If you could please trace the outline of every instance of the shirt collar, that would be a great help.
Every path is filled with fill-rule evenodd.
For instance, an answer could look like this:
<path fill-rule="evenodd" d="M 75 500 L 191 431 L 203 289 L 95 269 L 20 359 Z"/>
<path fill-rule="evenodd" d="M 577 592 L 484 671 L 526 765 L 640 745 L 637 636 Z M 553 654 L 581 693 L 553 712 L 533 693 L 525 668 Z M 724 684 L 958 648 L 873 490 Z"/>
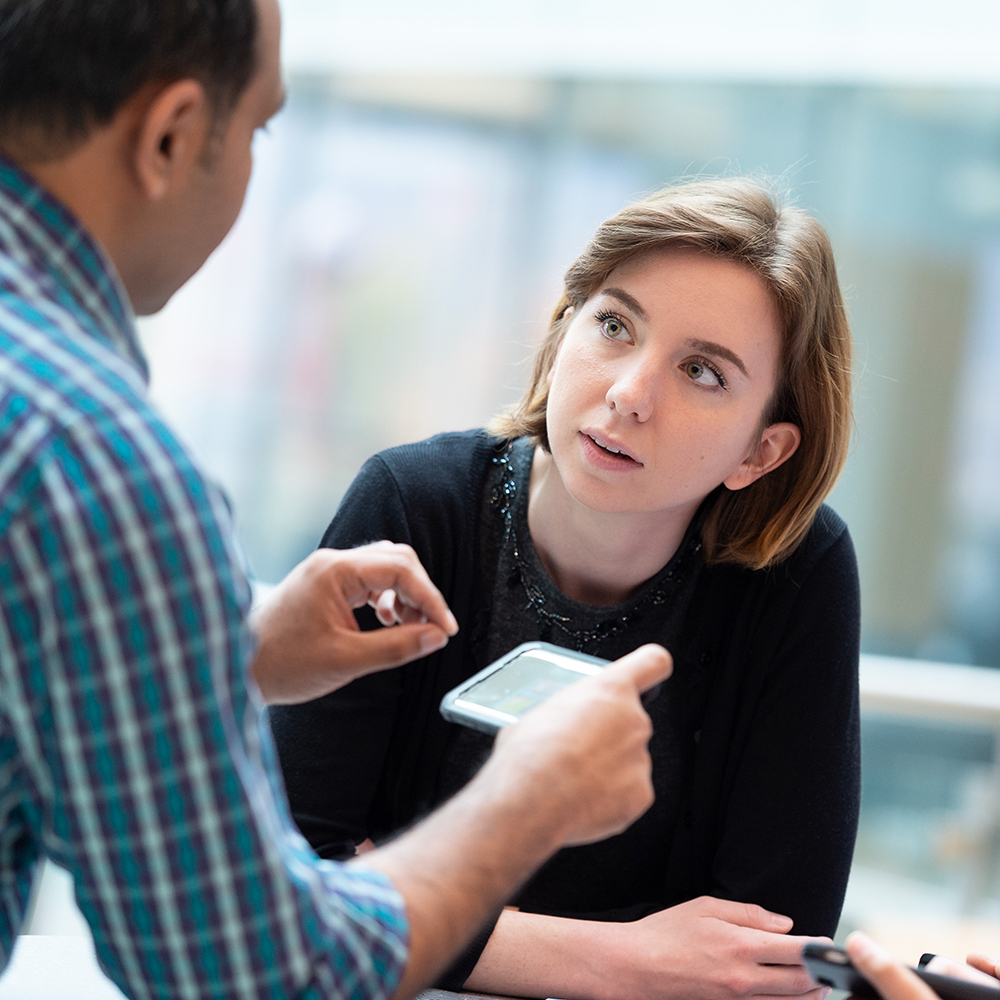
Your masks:
<path fill-rule="evenodd" d="M 149 378 L 148 365 L 138 340 L 134 316 L 128 296 L 111 260 L 71 211 L 57 200 L 14 163 L 0 154 L 0 250 L 45 273 L 90 321 L 82 327 L 110 346 L 113 350 L 137 368 L 146 383 Z"/>

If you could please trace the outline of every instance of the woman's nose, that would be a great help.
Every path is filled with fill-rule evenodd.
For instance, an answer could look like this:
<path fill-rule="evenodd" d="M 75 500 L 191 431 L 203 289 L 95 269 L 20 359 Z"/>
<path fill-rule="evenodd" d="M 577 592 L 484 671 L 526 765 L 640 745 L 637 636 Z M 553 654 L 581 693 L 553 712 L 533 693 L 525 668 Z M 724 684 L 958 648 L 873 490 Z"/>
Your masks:
<path fill-rule="evenodd" d="M 611 408 L 619 412 L 621 416 L 634 416 L 640 423 L 648 420 L 652 415 L 659 382 L 654 366 L 638 362 L 619 372 L 606 395 L 606 401 Z"/>

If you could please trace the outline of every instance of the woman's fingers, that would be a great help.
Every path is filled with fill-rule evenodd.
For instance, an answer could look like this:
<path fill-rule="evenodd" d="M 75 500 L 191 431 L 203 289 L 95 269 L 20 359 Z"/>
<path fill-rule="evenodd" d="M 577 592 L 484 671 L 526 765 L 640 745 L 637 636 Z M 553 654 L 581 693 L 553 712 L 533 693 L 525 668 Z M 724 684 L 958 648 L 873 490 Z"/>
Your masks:
<path fill-rule="evenodd" d="M 825 1000 L 831 991 L 829 987 L 817 987 L 813 985 L 808 991 L 791 997 L 787 994 L 779 994 L 765 995 L 753 994 L 753 1000 Z"/>
<path fill-rule="evenodd" d="M 818 986 L 802 964 L 788 965 L 775 965 L 762 962 L 755 971 L 753 990 L 754 998 L 759 994 L 786 997 L 804 996 L 813 993 Z"/>
<path fill-rule="evenodd" d="M 910 970 L 895 960 L 887 950 L 862 932 L 856 931 L 847 938 L 845 947 L 855 967 L 878 991 L 885 1000 L 937 1000 L 936 994 Z"/>
<path fill-rule="evenodd" d="M 710 897 L 700 897 L 705 913 L 735 925 L 778 934 L 785 934 L 793 928 L 793 922 L 790 917 L 765 909 L 759 905 Z"/>
<path fill-rule="evenodd" d="M 756 949 L 757 961 L 763 964 L 779 966 L 792 966 L 804 970 L 802 963 L 802 949 L 806 944 L 817 943 L 832 946 L 833 942 L 829 939 L 805 936 L 776 934 L 767 932 L 760 936 Z"/>

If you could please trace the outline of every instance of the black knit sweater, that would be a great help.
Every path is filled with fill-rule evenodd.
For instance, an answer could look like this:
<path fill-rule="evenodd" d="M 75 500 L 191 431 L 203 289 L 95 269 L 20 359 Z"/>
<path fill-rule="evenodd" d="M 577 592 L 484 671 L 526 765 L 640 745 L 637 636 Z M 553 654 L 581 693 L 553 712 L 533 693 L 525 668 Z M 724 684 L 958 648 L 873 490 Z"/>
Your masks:
<path fill-rule="evenodd" d="M 858 693 L 859 597 L 855 556 L 846 526 L 825 506 L 793 556 L 768 571 L 753 571 L 730 565 L 701 567 L 679 635 L 670 643 L 676 669 L 669 683 L 680 776 L 671 817 L 661 827 L 658 857 L 634 857 L 634 865 L 649 872 L 642 895 L 610 910 L 576 886 L 571 907 L 548 894 L 540 912 L 627 921 L 703 894 L 758 904 L 794 918 L 796 934 L 832 935 L 839 917 L 853 850 L 859 803 L 859 724 Z M 437 806 L 456 728 L 439 717 L 438 705 L 444 693 L 485 665 L 495 581 L 483 572 L 484 493 L 498 444 L 479 432 L 444 435 L 384 452 L 365 463 L 322 541 L 323 546 L 345 548 L 384 538 L 412 545 L 459 621 L 460 631 L 442 651 L 407 666 L 370 676 L 310 704 L 270 710 L 293 813 L 304 835 L 323 857 L 345 857 L 365 838 L 383 839 Z M 475 963 L 485 936 L 447 980 L 456 989 Z M 598 870 L 605 862 L 600 844 L 584 849 Z M 363 627 L 378 627 L 367 608 L 358 615 Z M 623 858 L 608 843 L 608 858 L 620 867 Z"/>

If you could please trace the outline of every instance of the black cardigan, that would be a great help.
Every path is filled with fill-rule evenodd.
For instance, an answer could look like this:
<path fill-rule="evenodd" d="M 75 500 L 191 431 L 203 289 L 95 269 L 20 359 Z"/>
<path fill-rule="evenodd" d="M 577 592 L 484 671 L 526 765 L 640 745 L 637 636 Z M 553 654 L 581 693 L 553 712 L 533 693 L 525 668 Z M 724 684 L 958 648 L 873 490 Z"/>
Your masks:
<path fill-rule="evenodd" d="M 766 572 L 719 564 L 703 569 L 676 648 L 673 683 L 682 691 L 684 778 L 680 815 L 667 851 L 667 879 L 626 911 L 586 916 L 618 920 L 633 919 L 703 894 L 755 903 L 793 918 L 797 934 L 833 935 L 839 917 L 852 856 L 859 806 L 859 711 L 858 704 L 859 596 L 855 556 L 846 526 L 827 506 L 791 558 Z M 452 727 L 438 715 L 442 695 L 483 666 L 493 581 L 481 579 L 479 534 L 484 484 L 496 443 L 480 432 L 465 432 L 388 450 L 372 458 L 360 472 L 323 539 L 322 546 L 345 548 L 384 538 L 411 544 L 455 614 L 461 629 L 442 651 L 406 666 L 363 678 L 331 695 L 305 705 L 270 710 L 295 822 L 322 857 L 345 857 L 367 836 L 379 841 L 437 806 L 435 788 Z M 366 608 L 358 614 L 364 628 L 378 627 Z"/>

